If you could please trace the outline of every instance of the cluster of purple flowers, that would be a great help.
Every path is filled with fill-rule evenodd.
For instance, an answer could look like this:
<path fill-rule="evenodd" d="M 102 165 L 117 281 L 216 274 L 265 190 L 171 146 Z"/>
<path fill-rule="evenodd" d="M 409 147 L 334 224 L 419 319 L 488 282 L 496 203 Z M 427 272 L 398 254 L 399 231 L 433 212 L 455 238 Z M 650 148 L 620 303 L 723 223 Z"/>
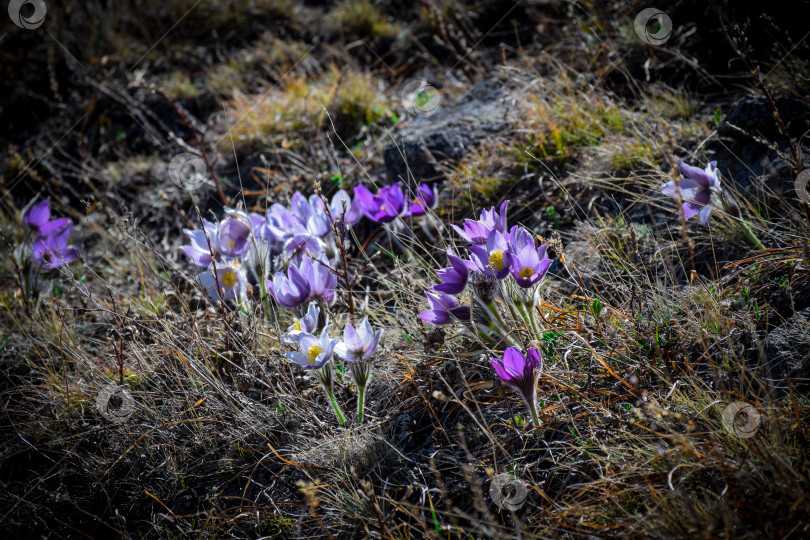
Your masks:
<path fill-rule="evenodd" d="M 58 218 L 50 220 L 51 214 L 48 198 L 38 203 L 30 205 L 23 213 L 23 220 L 33 233 L 32 253 L 35 260 L 45 268 L 56 268 L 74 261 L 81 254 L 81 249 L 69 244 L 69 239 L 73 224 L 69 218 Z"/>
<path fill-rule="evenodd" d="M 376 195 L 361 185 L 356 186 L 354 199 L 343 189 L 335 193 L 328 205 L 320 195 L 305 196 L 298 191 L 293 195 L 289 207 L 276 203 L 270 206 L 265 215 L 226 209 L 226 218 L 216 223 L 203 220 L 203 230 L 183 229 L 191 243 L 180 247 L 197 266 L 206 270 L 197 278 L 214 299 L 237 299 L 242 299 L 247 291 L 247 268 L 253 271 L 257 282 L 263 283 L 281 307 L 294 308 L 318 298 L 328 305 L 334 302 L 337 283 L 334 260 L 337 254 L 335 233 L 345 234 L 346 227 L 354 226 L 364 215 L 375 222 L 386 223 L 400 217 L 423 215 L 436 204 L 436 195 L 432 186 L 420 185 L 412 202 L 407 203 L 403 183 L 382 187 Z M 286 272 L 277 271 L 268 279 L 271 268 L 286 268 Z"/>
<path fill-rule="evenodd" d="M 430 324 L 439 325 L 470 319 L 470 307 L 461 306 L 453 296 L 463 292 L 471 278 L 471 274 L 479 274 L 487 278 L 499 281 L 511 276 L 519 287 L 526 289 L 534 287 L 543 279 L 553 261 L 546 256 L 546 244 L 536 247 L 532 234 L 523 227 L 514 226 L 507 232 L 507 209 L 509 201 L 504 201 L 497 212 L 494 207 L 481 212 L 479 220 L 466 219 L 462 227 L 451 225 L 462 239 L 469 243 L 469 260 L 460 258 L 449 249 L 447 253 L 451 266 L 437 271 L 442 282 L 429 288 L 426 293 L 430 308 L 418 316 Z"/>

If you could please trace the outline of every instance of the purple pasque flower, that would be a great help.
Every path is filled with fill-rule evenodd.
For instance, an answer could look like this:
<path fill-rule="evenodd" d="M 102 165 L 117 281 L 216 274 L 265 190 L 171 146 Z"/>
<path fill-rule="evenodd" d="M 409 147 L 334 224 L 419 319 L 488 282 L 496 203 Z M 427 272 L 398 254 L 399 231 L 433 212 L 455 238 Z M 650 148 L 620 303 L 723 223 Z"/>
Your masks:
<path fill-rule="evenodd" d="M 208 293 L 214 301 L 234 299 L 240 300 L 244 298 L 247 292 L 248 283 L 244 267 L 237 261 L 229 261 L 231 262 L 220 264 L 212 263 L 208 269 L 197 277 L 197 281 Z M 220 297 L 220 290 L 222 294 Z"/>
<path fill-rule="evenodd" d="M 525 245 L 518 253 L 507 252 L 505 255 L 512 275 L 519 287 L 528 288 L 532 286 L 543 278 L 547 272 L 553 260 L 546 257 L 547 245 L 543 244 L 535 251 L 533 243 L 531 246 Z"/>
<path fill-rule="evenodd" d="M 715 161 L 710 162 L 704 169 L 688 165 L 680 160 L 679 167 L 686 178 L 680 180 L 679 187 L 674 180 L 662 185 L 662 194 L 673 197 L 678 197 L 683 201 L 682 206 L 685 219 L 689 219 L 698 214 L 702 225 L 708 226 L 717 197 L 721 190 L 720 174 Z"/>
<path fill-rule="evenodd" d="M 289 326 L 286 333 L 281 336 L 281 342 L 288 344 L 297 344 L 302 333 L 314 334 L 317 328 L 320 309 L 316 302 L 310 302 L 306 315 L 296 321 L 293 325 Z"/>
<path fill-rule="evenodd" d="M 212 261 L 212 254 L 211 249 L 216 254 L 219 223 L 213 223 L 203 219 L 203 230 L 183 229 L 183 232 L 188 236 L 191 241 L 190 245 L 179 246 L 192 260 L 195 265 L 208 268 Z"/>
<path fill-rule="evenodd" d="M 72 245 L 68 245 L 72 224 L 68 218 L 60 218 L 46 223 L 39 228 L 40 232 L 33 241 L 32 252 L 34 259 L 46 268 L 56 268 L 69 263 L 77 259 L 82 250 Z"/>
<path fill-rule="evenodd" d="M 268 289 L 280 306 L 290 308 L 294 308 L 306 301 L 309 296 L 311 291 L 309 282 L 305 276 L 301 273 L 296 265 L 289 264 L 286 277 L 281 271 L 276 273 L 272 281 L 267 280 L 266 283 Z"/>
<path fill-rule="evenodd" d="M 217 239 L 217 252 L 228 258 L 235 258 L 240 257 L 245 254 L 248 248 L 248 237 L 251 231 L 251 227 L 247 219 L 243 219 L 233 216 L 227 216 L 219 225 Z"/>
<path fill-rule="evenodd" d="M 301 334 L 297 343 L 300 350 L 287 352 L 284 356 L 293 362 L 306 369 L 319 370 L 331 359 L 335 347 L 339 341 L 337 338 L 333 339 L 329 337 L 330 325 L 326 325 L 318 338 L 312 334 L 305 332 Z"/>
<path fill-rule="evenodd" d="M 378 329 L 375 333 L 368 320 L 367 316 L 356 330 L 352 324 L 348 324 L 344 327 L 343 340 L 335 348 L 335 354 L 341 358 L 349 362 L 357 362 L 365 360 L 371 357 L 374 353 L 379 341 L 383 329 Z"/>
<path fill-rule="evenodd" d="M 469 321 L 471 317 L 471 309 L 467 306 L 460 306 L 454 297 L 441 292 L 431 291 L 424 291 L 431 309 L 419 313 L 418 317 L 431 324 L 436 325 L 442 325 L 454 323 L 460 321 Z"/>
<path fill-rule="evenodd" d="M 402 216 L 404 217 L 424 215 L 427 211 L 427 209 L 431 209 L 435 207 L 437 201 L 437 197 L 434 189 L 432 186 L 425 184 L 420 184 L 417 188 L 414 199 L 407 208 L 403 211 Z"/>
<path fill-rule="evenodd" d="M 303 259 L 299 266 L 300 272 L 309 285 L 310 292 L 307 299 L 312 300 L 320 298 L 328 305 L 334 303 L 336 297 L 335 290 L 337 286 L 337 276 L 332 270 L 332 266 L 322 254 L 316 258 L 308 256 Z"/>
<path fill-rule="evenodd" d="M 466 261 L 457 256 L 448 248 L 447 255 L 451 266 L 437 271 L 437 275 L 441 279 L 443 283 L 432 286 L 430 289 L 452 295 L 459 294 L 465 289 L 469 276 L 469 270 Z"/>
<path fill-rule="evenodd" d="M 392 185 L 382 187 L 377 194 L 373 194 L 365 186 L 361 185 L 356 186 L 354 190 L 356 199 L 364 215 L 375 222 L 384 223 L 391 222 L 399 216 L 403 209 L 405 197 L 402 188 L 402 182 L 398 182 Z"/>
<path fill-rule="evenodd" d="M 38 229 L 49 222 L 50 216 L 49 199 L 45 199 L 37 204 L 32 204 L 24 211 L 23 218 L 24 224 L 33 229 Z"/>
<path fill-rule="evenodd" d="M 527 247 L 534 248 L 534 238 L 528 230 L 523 227 L 515 225 L 505 237 L 508 247 L 508 251 L 512 253 L 518 253 Z"/>
<path fill-rule="evenodd" d="M 451 225 L 462 238 L 469 243 L 475 245 L 482 245 L 486 243 L 492 231 L 497 231 L 503 234 L 506 232 L 507 209 L 509 201 L 502 202 L 499 212 L 496 212 L 494 206 L 487 210 L 483 210 L 478 221 L 465 219 L 463 229 L 455 225 Z"/>
<path fill-rule="evenodd" d="M 488 236 L 485 245 L 473 245 L 469 248 L 471 255 L 472 268 L 490 277 L 500 280 L 505 278 L 509 273 L 510 268 L 504 254 L 508 251 L 508 244 L 503 234 L 497 230 L 492 230 Z"/>
<path fill-rule="evenodd" d="M 494 206 L 488 210 L 482 211 L 479 221 L 483 223 L 488 228 L 491 230 L 498 231 L 504 234 L 506 233 L 507 219 L 507 211 L 509 200 L 503 201 L 498 212 L 496 212 Z"/>
<path fill-rule="evenodd" d="M 536 427 L 540 427 L 535 405 L 536 397 L 536 391 L 535 387 L 537 372 L 542 369 L 542 361 L 539 353 L 535 348 L 530 348 L 525 356 L 516 347 L 509 347 L 505 351 L 502 359 L 493 358 L 489 361 L 501 381 L 519 392 L 530 410 Z"/>
<path fill-rule="evenodd" d="M 346 226 L 351 226 L 357 223 L 362 218 L 363 213 L 357 198 L 353 200 L 345 190 L 339 189 L 333 196 L 330 203 L 330 211 L 334 219 L 336 220 L 342 217 Z"/>

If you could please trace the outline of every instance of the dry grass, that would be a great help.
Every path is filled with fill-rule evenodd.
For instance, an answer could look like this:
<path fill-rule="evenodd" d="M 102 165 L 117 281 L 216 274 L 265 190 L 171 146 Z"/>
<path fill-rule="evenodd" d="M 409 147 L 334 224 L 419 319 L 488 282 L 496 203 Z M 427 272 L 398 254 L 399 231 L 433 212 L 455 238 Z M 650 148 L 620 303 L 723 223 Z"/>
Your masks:
<path fill-rule="evenodd" d="M 701 142 L 712 135 L 713 118 L 698 96 L 660 85 L 633 99 L 617 96 L 592 72 L 610 49 L 646 51 L 597 26 L 567 39 L 589 40 L 588 58 L 564 40 L 550 46 L 559 59 L 525 50 L 514 61 L 532 81 L 517 98 L 523 123 L 469 151 L 442 184 L 436 216 L 445 230 L 430 239 L 414 221 L 395 236 L 365 222 L 352 231 L 349 267 L 363 275 L 352 292 L 357 310 L 385 329 L 362 425 L 353 418 L 356 388 L 346 374 L 337 394 L 351 424 L 339 426 L 315 380 L 284 359 L 279 336 L 292 320 L 287 311 L 264 312 L 256 289 L 248 310 L 215 307 L 194 284 L 194 271 L 179 251 L 183 229 L 219 207 L 209 187 L 190 194 L 174 186 L 163 174 L 166 151 L 147 145 L 88 159 L 47 160 L 30 178 L 42 191 L 56 190 L 86 204 L 69 206 L 53 195 L 56 212 L 72 217 L 86 254 L 69 268 L 48 272 L 39 298 L 23 300 L 10 255 L 0 263 L 0 350 L 3 439 L 0 455 L 0 525 L 14 534 L 49 532 L 55 536 L 479 538 L 570 537 L 802 537 L 810 534 L 807 380 L 775 379 L 764 366 L 763 339 L 810 298 L 810 235 L 799 204 L 760 185 L 736 195 L 768 250 L 753 253 L 731 217 L 716 216 L 711 229 L 679 221 L 676 203 L 659 195 L 660 184 L 674 177 L 677 156 L 704 163 Z M 160 71 L 151 78 L 170 98 L 193 101 L 203 95 L 222 100 L 229 120 L 206 123 L 207 110 L 189 112 L 232 203 L 260 211 L 268 201 L 285 202 L 291 190 L 378 182 L 379 146 L 397 119 L 397 79 L 412 75 L 330 47 L 311 53 L 306 42 L 263 35 L 257 42 L 229 49 L 211 65 Z M 488 358 L 501 353 L 451 327 L 439 334 L 416 318 L 452 238 L 447 225 L 510 198 L 510 225 L 520 223 L 549 241 L 557 263 L 543 291 L 541 344 L 546 367 L 537 385 L 543 428 L 534 430 L 517 395 L 495 383 Z M 205 28 L 255 31 L 250 18 L 276 11 L 302 36 L 314 9 L 274 0 L 256 3 L 205 3 L 193 19 Z M 327 35 L 350 39 L 391 39 L 405 30 L 384 15 L 400 7 L 354 0 L 333 6 Z M 444 70 L 458 61 L 474 32 L 447 19 L 440 53 L 419 49 Z M 489 491 L 494 475 L 511 472 L 529 489 L 525 503 L 513 513 L 494 505 Z M 747 401 L 762 417 L 755 437 L 743 438 L 723 423 L 723 411 L 733 401 Z M 133 399 L 132 413 L 119 424 L 101 414 L 96 400 L 121 383 Z M 13 197 L 0 215 L 3 248 L 20 245 L 24 235 Z M 29 166 L 34 147 L 8 153 L 12 177 Z M 349 319 L 345 290 L 329 314 L 339 327 Z M 229 176 L 230 154 L 259 161 Z M 483 70 L 489 60 L 473 54 L 461 63 Z M 137 118 L 160 135 L 158 120 L 145 113 Z M 196 150 L 193 134 L 183 134 L 183 150 Z M 180 1 L 163 6 L 169 11 L 188 6 Z M 144 51 L 131 43 L 124 56 Z"/>

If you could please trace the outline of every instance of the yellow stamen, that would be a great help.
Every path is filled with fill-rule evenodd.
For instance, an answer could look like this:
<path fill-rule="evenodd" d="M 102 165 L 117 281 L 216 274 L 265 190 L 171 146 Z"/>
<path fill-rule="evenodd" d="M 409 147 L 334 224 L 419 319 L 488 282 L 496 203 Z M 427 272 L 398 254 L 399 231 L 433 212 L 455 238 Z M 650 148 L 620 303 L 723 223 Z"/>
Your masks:
<path fill-rule="evenodd" d="M 321 346 L 317 345 L 313 345 L 308 349 L 307 353 L 310 364 L 314 364 L 316 360 L 318 355 L 324 352 L 324 350 Z"/>
<path fill-rule="evenodd" d="M 296 321 L 293 325 L 293 329 L 295 330 L 302 331 L 301 324 L 300 326 L 300 321 Z"/>
<path fill-rule="evenodd" d="M 489 257 L 489 265 L 492 270 L 497 271 L 502 270 L 505 266 L 503 259 L 503 251 L 499 249 L 492 252 Z"/>
<path fill-rule="evenodd" d="M 236 283 L 238 279 L 236 272 L 230 271 L 226 271 L 222 276 L 222 283 L 225 287 L 229 288 L 233 287 Z"/>
<path fill-rule="evenodd" d="M 529 266 L 525 266 L 520 269 L 519 274 L 520 278 L 528 278 L 532 277 L 535 273 L 535 269 Z"/>

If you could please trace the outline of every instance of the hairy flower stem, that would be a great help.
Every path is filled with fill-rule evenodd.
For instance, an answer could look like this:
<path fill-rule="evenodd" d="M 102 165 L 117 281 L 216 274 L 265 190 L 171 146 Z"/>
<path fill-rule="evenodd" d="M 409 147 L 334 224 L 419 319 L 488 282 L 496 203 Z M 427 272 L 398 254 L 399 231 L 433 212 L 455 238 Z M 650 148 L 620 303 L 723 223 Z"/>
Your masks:
<path fill-rule="evenodd" d="M 524 402 L 530 411 L 532 416 L 534 425 L 536 429 L 540 429 L 541 425 L 537 411 L 536 400 L 534 399 L 527 399 L 524 395 Z"/>
<path fill-rule="evenodd" d="M 342 411 L 333 394 L 332 390 L 327 388 L 326 393 L 328 397 L 333 408 L 339 423 L 343 426 L 347 423 L 344 415 Z"/>
<path fill-rule="evenodd" d="M 358 422 L 361 423 L 363 422 L 363 414 L 365 398 L 365 394 L 366 388 L 364 387 L 358 387 L 358 400 L 357 404 L 358 418 Z"/>
<path fill-rule="evenodd" d="M 520 344 L 516 342 L 514 338 L 511 337 L 511 332 L 507 329 L 508 327 L 500 316 L 497 306 L 493 300 L 486 302 L 476 294 L 474 299 L 484 311 L 493 330 L 512 346 L 520 347 Z M 479 327 L 480 323 L 476 322 L 476 327 Z"/>
<path fill-rule="evenodd" d="M 358 402 L 357 404 L 358 418 L 359 423 L 362 423 L 366 391 L 372 368 L 370 360 L 359 360 L 354 362 L 349 362 L 349 368 L 358 390 Z"/>
<path fill-rule="evenodd" d="M 346 419 L 339 405 L 336 400 L 333 392 L 334 374 L 334 369 L 332 361 L 330 359 L 324 366 L 315 372 L 317 376 L 322 384 L 336 415 L 340 425 L 346 425 Z"/>

